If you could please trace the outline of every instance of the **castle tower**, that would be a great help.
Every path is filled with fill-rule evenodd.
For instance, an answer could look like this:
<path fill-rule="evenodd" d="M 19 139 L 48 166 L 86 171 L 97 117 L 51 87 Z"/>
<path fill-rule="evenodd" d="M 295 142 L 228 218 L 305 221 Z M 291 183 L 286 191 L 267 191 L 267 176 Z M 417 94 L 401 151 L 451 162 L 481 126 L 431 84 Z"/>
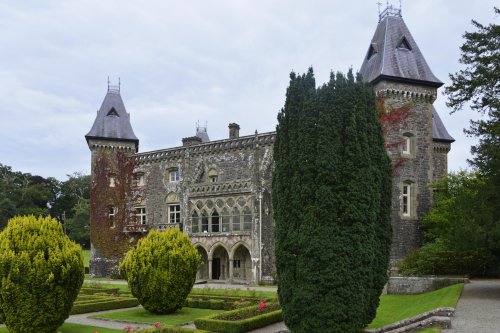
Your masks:
<path fill-rule="evenodd" d="M 130 117 L 126 110 L 120 94 L 120 87 L 108 85 L 108 90 L 91 129 L 85 137 L 91 152 L 91 187 L 90 208 L 91 254 L 90 273 L 95 277 L 110 276 L 119 259 L 127 248 L 127 240 L 122 228 L 131 220 L 135 218 L 134 211 L 130 209 L 131 186 L 133 167 L 128 157 L 138 151 L 139 140 L 134 134 L 130 121 Z"/>
<path fill-rule="evenodd" d="M 392 211 L 393 241 L 391 255 L 392 263 L 401 259 L 410 251 L 420 246 L 422 241 L 420 222 L 423 215 L 428 212 L 431 203 L 432 195 L 429 185 L 434 180 L 447 174 L 447 154 L 454 139 L 449 135 L 432 104 L 436 98 L 438 89 L 443 83 L 435 77 L 425 60 L 419 48 L 403 20 L 400 9 L 389 6 L 379 15 L 379 22 L 363 62 L 360 73 L 364 79 L 373 85 L 380 104 L 384 109 L 382 119 L 385 129 L 387 151 L 394 165 Z"/>

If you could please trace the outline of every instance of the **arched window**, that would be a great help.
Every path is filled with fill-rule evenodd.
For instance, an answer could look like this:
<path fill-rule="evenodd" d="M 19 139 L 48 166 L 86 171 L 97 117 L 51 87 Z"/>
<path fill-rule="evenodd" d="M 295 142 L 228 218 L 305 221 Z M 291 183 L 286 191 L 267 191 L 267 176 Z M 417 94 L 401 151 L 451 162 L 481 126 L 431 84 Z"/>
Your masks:
<path fill-rule="evenodd" d="M 240 224 L 241 226 L 240 220 L 240 216 L 241 216 L 239 211 L 236 207 L 233 211 L 232 218 L 232 230 L 235 231 L 240 231 Z"/>
<path fill-rule="evenodd" d="M 222 232 L 230 232 L 230 216 L 228 211 L 225 207 L 222 213 L 221 217 L 222 221 Z"/>
<path fill-rule="evenodd" d="M 201 218 L 201 231 L 207 233 L 209 229 L 208 217 L 206 213 L 204 212 L 203 211 Z"/>
<path fill-rule="evenodd" d="M 191 229 L 192 233 L 198 233 L 200 229 L 200 220 L 199 216 L 197 212 L 193 212 L 191 219 Z"/>
<path fill-rule="evenodd" d="M 244 207 L 246 208 L 243 211 L 243 230 L 246 231 L 251 231 L 252 227 L 252 215 L 251 211 L 248 207 Z"/>
<path fill-rule="evenodd" d="M 209 182 L 212 183 L 217 183 L 218 181 L 218 173 L 216 169 L 213 168 L 209 170 L 208 174 Z"/>
<path fill-rule="evenodd" d="M 212 232 L 216 233 L 220 232 L 220 222 L 219 215 L 217 211 L 213 211 L 211 218 L 211 224 Z"/>

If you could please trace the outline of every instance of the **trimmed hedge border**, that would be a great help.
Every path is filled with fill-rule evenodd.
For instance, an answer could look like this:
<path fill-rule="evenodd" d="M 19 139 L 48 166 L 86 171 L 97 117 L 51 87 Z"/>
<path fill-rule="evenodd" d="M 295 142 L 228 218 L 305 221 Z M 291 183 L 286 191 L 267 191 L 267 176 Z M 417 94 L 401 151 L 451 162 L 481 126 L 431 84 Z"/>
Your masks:
<path fill-rule="evenodd" d="M 71 311 L 71 315 L 109 310 L 134 307 L 139 305 L 139 301 L 134 298 L 121 298 L 123 299 L 115 298 L 117 299 L 112 299 L 105 301 L 100 300 L 96 300 L 96 302 L 75 303 Z"/>
<path fill-rule="evenodd" d="M 168 326 L 163 326 L 159 328 L 150 328 L 139 330 L 138 333 L 211 333 L 213 332 L 198 329 L 190 328 L 186 328 L 177 326 L 173 326 L 167 325 Z"/>
<path fill-rule="evenodd" d="M 277 303 L 268 304 L 267 312 L 259 315 L 254 315 L 247 318 L 237 320 L 231 320 L 230 317 L 245 317 L 246 314 L 252 314 L 259 309 L 257 305 L 247 307 L 199 318 L 194 321 L 196 328 L 207 330 L 212 332 L 229 333 L 242 333 L 263 327 L 283 320 L 282 311 Z"/>

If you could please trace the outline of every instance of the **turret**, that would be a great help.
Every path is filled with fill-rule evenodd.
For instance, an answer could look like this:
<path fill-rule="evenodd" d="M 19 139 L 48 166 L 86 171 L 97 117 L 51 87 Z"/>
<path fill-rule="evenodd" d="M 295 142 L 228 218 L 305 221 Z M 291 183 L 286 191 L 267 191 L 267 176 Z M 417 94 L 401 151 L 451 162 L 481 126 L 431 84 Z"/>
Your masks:
<path fill-rule="evenodd" d="M 438 159 L 442 165 L 438 173 L 442 176 L 447 160 L 446 154 L 452 141 L 432 104 L 436 98 L 438 88 L 443 84 L 432 72 L 418 46 L 403 20 L 400 9 L 389 6 L 379 15 L 379 22 L 364 59 L 360 71 L 362 78 L 373 85 L 376 95 L 384 109 L 382 120 L 385 130 L 387 150 L 392 161 L 394 170 L 393 175 L 392 224 L 394 233 L 391 255 L 392 262 L 397 262 L 413 249 L 421 246 L 422 238 L 420 223 L 422 217 L 430 208 L 432 194 L 429 185 L 435 178 L 434 164 Z M 435 140 L 443 140 L 448 148 L 437 160 L 434 152 Z M 438 132 L 441 138 L 433 138 Z"/>
<path fill-rule="evenodd" d="M 91 129 L 85 137 L 91 152 L 91 187 L 90 208 L 91 252 L 90 274 L 95 277 L 110 276 L 116 268 L 118 261 L 127 247 L 127 240 L 122 228 L 135 218 L 133 210 L 130 206 L 132 173 L 133 167 L 130 156 L 138 151 L 139 140 L 134 134 L 130 121 L 130 117 L 126 110 L 120 94 L 120 86 L 112 86 L 108 85 L 108 90 Z"/>

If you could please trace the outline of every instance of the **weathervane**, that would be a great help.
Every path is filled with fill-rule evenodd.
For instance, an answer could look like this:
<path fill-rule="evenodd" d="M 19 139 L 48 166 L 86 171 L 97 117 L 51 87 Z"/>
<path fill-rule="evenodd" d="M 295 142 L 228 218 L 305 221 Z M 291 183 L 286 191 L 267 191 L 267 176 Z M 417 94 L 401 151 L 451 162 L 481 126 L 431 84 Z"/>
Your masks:
<path fill-rule="evenodd" d="M 111 85 L 111 83 L 108 75 L 107 80 L 108 88 L 108 92 L 111 92 L 120 93 L 121 87 L 121 80 L 119 77 L 118 81 L 118 85 Z"/>
<path fill-rule="evenodd" d="M 394 6 L 395 5 L 389 4 L 388 0 L 386 2 L 386 9 L 384 9 L 381 13 L 380 9 L 382 5 L 380 1 L 377 3 L 379 8 L 379 23 L 385 18 L 389 16 L 394 17 L 402 17 L 401 14 L 401 9 L 402 5 L 401 4 L 401 0 L 399 0 L 399 9 Z"/>

